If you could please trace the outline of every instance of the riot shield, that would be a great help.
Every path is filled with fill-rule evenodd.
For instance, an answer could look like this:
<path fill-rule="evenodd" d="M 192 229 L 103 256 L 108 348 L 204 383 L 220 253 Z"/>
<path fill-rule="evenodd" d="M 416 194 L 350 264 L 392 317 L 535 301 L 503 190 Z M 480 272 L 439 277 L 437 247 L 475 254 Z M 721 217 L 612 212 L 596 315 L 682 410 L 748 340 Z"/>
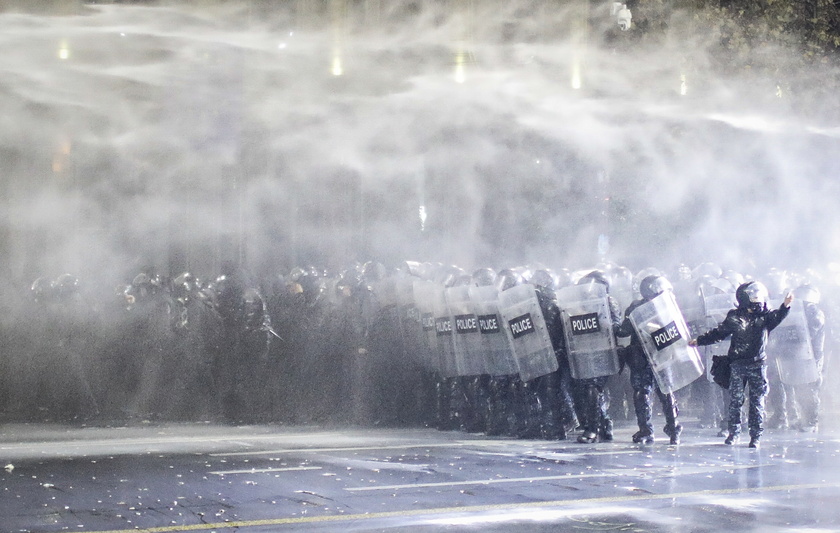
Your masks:
<path fill-rule="evenodd" d="M 705 296 L 703 300 L 704 308 L 704 314 L 706 318 L 706 326 L 695 331 L 689 323 L 689 329 L 692 339 L 716 327 L 724 321 L 729 311 L 735 307 L 735 294 L 724 293 Z M 706 371 L 706 377 L 710 382 L 714 382 L 711 372 L 713 357 L 717 355 L 727 356 L 731 340 L 728 338 L 724 340 L 707 346 L 702 347 L 701 353 Z"/>
<path fill-rule="evenodd" d="M 472 376 L 486 374 L 486 368 L 481 351 L 481 334 L 479 330 L 478 321 L 471 302 L 468 285 L 446 288 L 446 297 L 453 323 L 453 342 L 457 372 L 459 376 Z"/>
<path fill-rule="evenodd" d="M 396 288 L 401 330 L 407 349 L 415 363 L 425 366 L 423 362 L 423 355 L 427 350 L 427 341 L 423 333 L 418 305 L 415 300 L 414 289 L 414 284 L 417 278 L 409 277 L 396 278 Z"/>
<path fill-rule="evenodd" d="M 469 290 L 480 333 L 481 350 L 486 366 L 486 373 L 493 376 L 500 376 L 517 374 L 518 370 L 511 343 L 504 327 L 499 307 L 498 289 L 492 286 L 471 286 Z"/>
<path fill-rule="evenodd" d="M 421 350 L 422 366 L 433 372 L 441 373 L 441 360 L 438 339 L 435 327 L 435 304 L 437 291 L 442 291 L 442 287 L 431 281 L 415 280 L 413 284 L 413 292 L 420 320 L 421 336 L 424 341 L 423 350 Z"/>
<path fill-rule="evenodd" d="M 402 333 L 402 329 L 397 289 L 396 278 L 391 275 L 373 284 L 372 288 L 376 296 L 380 306 L 379 318 L 381 321 L 381 326 L 389 337 L 392 344 L 391 349 L 391 357 L 401 360 L 405 360 L 408 356 L 405 344 L 406 340 Z"/>
<path fill-rule="evenodd" d="M 607 288 L 600 284 L 566 286 L 555 293 L 563 322 L 563 330 L 572 377 L 576 379 L 586 379 L 617 374 L 620 369 L 615 336 L 613 330 Z"/>
<path fill-rule="evenodd" d="M 454 326 L 452 317 L 446 299 L 446 289 L 441 285 L 436 285 L 433 294 L 434 303 L 433 307 L 434 311 L 434 324 L 439 356 L 440 357 L 439 372 L 443 378 L 449 378 L 458 376 L 458 372 L 454 342 Z"/>
<path fill-rule="evenodd" d="M 557 370 L 559 366 L 542 312 L 533 286 L 529 284 L 522 284 L 499 293 L 500 309 L 507 334 L 512 346 L 521 380 L 526 382 L 541 376 L 549 374 Z"/>
<path fill-rule="evenodd" d="M 806 316 L 803 303 L 799 299 L 792 302 L 790 312 L 780 325 L 770 333 L 767 346 L 767 354 L 777 366 L 781 381 L 787 385 L 800 385 L 818 381 L 819 373 L 813 350 Z"/>
<path fill-rule="evenodd" d="M 671 291 L 666 291 L 655 298 L 639 306 L 630 313 L 629 318 L 641 342 L 646 355 L 650 363 L 659 388 L 664 393 L 671 393 L 680 389 L 691 383 L 704 373 L 704 367 L 697 349 L 687 344 L 691 338 L 688 328 Z"/>

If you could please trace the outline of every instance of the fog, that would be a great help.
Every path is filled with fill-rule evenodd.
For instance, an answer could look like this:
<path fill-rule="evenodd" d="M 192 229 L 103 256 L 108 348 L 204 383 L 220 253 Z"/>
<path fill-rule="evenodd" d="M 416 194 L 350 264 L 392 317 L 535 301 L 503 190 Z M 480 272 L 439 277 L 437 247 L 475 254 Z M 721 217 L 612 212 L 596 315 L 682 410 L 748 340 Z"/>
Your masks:
<path fill-rule="evenodd" d="M 187 268 L 207 277 L 226 259 L 237 259 L 258 275 L 272 275 L 309 262 L 336 269 L 355 261 L 436 261 L 471 268 L 534 263 L 575 269 L 604 259 L 636 268 L 713 261 L 739 269 L 826 267 L 840 252 L 836 220 L 838 130 L 835 98 L 823 98 L 822 73 L 790 68 L 793 52 L 761 51 L 779 61 L 779 80 L 743 73 L 726 80 L 713 73 L 715 35 L 707 34 L 683 14 L 669 13 L 672 38 L 654 46 L 631 31 L 619 32 L 605 2 L 335 2 L 161 3 L 152 6 L 67 3 L 36 13 L 7 6 L 0 16 L 2 114 L 3 256 L 9 279 L 24 281 L 67 271 L 116 284 L 148 263 L 174 275 Z"/>

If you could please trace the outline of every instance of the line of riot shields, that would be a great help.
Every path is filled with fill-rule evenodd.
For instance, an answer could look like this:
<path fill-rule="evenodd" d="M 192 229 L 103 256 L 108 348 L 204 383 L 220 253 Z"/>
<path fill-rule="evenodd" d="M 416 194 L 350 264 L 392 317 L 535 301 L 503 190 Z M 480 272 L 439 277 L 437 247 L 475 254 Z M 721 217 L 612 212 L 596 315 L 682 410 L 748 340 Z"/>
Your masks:
<path fill-rule="evenodd" d="M 627 342 L 615 336 L 610 312 L 611 298 L 624 310 L 638 295 L 637 281 L 654 269 L 645 269 L 634 276 L 628 269 L 602 264 L 610 285 L 576 283 L 584 272 L 550 271 L 548 281 L 526 268 L 467 274 L 459 268 L 408 262 L 390 270 L 373 261 L 333 274 L 312 267 L 298 268 L 272 279 L 255 280 L 233 268 L 205 283 L 186 272 L 170 279 L 145 270 L 116 290 L 98 290 L 69 274 L 34 281 L 26 297 L 5 299 L 8 308 L 0 323 L 4 334 L 0 396 L 3 419 L 61 421 L 171 420 L 343 425 L 419 426 L 531 438 L 562 439 L 583 422 L 586 400 L 578 385 L 591 378 L 607 378 L 607 405 L 613 420 L 633 420 L 633 399 L 621 356 Z M 720 323 L 734 304 L 735 283 L 724 273 L 698 269 L 672 276 L 674 290 L 636 308 L 630 318 L 643 343 L 661 391 L 678 394 L 683 410 L 695 413 L 701 427 L 718 428 L 725 418 L 726 392 L 715 385 L 708 374 L 712 356 L 726 353 L 726 342 L 696 350 L 687 341 Z M 817 341 L 827 336 L 813 327 L 808 301 L 798 301 L 767 347 L 784 396 L 790 426 L 800 403 L 813 410 L 814 383 L 823 380 L 823 350 Z M 828 329 L 829 346 L 836 343 L 834 330 Z"/>

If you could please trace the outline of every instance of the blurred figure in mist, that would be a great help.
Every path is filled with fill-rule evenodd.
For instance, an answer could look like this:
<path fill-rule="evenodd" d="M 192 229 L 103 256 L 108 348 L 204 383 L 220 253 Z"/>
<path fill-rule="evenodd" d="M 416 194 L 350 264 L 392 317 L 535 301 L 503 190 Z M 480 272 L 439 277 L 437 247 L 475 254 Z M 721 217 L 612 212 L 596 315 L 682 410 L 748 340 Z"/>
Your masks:
<path fill-rule="evenodd" d="M 362 267 L 362 277 L 368 292 L 365 314 L 370 321 L 367 327 L 365 352 L 359 352 L 359 358 L 355 368 L 360 372 L 354 392 L 354 403 L 357 409 L 357 419 L 367 419 L 375 425 L 392 426 L 403 426 L 416 418 L 416 390 L 419 384 L 413 372 L 414 368 L 408 357 L 400 325 L 400 311 L 396 288 L 396 277 L 381 262 L 369 261 Z"/>
<path fill-rule="evenodd" d="M 135 276 L 123 295 L 129 317 L 126 323 L 129 330 L 124 346 L 128 352 L 131 397 L 125 407 L 128 417 L 151 420 L 160 420 L 172 399 L 172 391 L 167 390 L 165 381 L 170 370 L 168 356 L 173 337 L 169 321 L 169 310 L 170 306 L 168 288 L 153 267 L 146 267 Z"/>
<path fill-rule="evenodd" d="M 330 302 L 326 311 L 323 334 L 331 341 L 323 345 L 326 352 L 326 363 L 319 377 L 320 393 L 317 406 L 312 406 L 314 411 L 314 419 L 341 425 L 366 422 L 357 418 L 360 409 L 357 405 L 363 393 L 359 389 L 369 385 L 356 367 L 359 358 L 366 356 L 366 340 L 368 325 L 371 319 L 367 316 L 367 305 L 370 301 L 367 293 L 369 289 L 362 280 L 360 272 L 352 267 L 343 271 L 328 286 L 333 295 L 325 300 Z"/>
<path fill-rule="evenodd" d="M 765 426 L 770 429 L 788 429 L 791 425 L 796 426 L 798 423 L 799 415 L 795 398 L 794 388 L 783 381 L 780 375 L 778 366 L 771 363 L 768 367 L 768 376 L 769 390 L 767 396 L 767 405 L 770 415 Z M 789 287 L 791 280 L 787 271 L 775 268 L 771 268 L 765 276 L 769 296 L 771 301 L 780 301 L 793 287 Z"/>
<path fill-rule="evenodd" d="M 809 284 L 804 284 L 794 290 L 794 296 L 803 302 L 811 346 L 816 363 L 817 377 L 813 382 L 794 386 L 795 398 L 799 405 L 800 411 L 800 417 L 797 429 L 803 432 L 816 432 L 819 424 L 821 402 L 820 393 L 823 381 L 824 355 L 826 332 L 826 315 L 820 307 L 821 294 L 817 288 Z"/>
<path fill-rule="evenodd" d="M 325 279 L 321 272 L 311 267 L 294 267 L 286 278 L 286 288 L 282 299 L 286 308 L 283 312 L 282 336 L 287 347 L 285 361 L 281 362 L 283 373 L 275 379 L 282 383 L 278 396 L 278 408 L 281 412 L 281 418 L 291 423 L 306 424 L 312 423 L 322 416 L 324 402 L 319 386 L 321 382 L 319 371 L 324 367 L 329 339 L 323 334 L 329 306 L 325 291 Z"/>
<path fill-rule="evenodd" d="M 32 386 L 31 390 L 23 392 L 26 399 L 25 413 L 37 420 L 68 421 L 84 421 L 99 415 L 99 403 L 93 389 L 91 376 L 95 368 L 96 343 L 95 318 L 94 309 L 90 307 L 82 296 L 79 279 L 70 274 L 63 274 L 53 281 L 41 277 L 32 284 L 31 293 L 35 307 L 32 333 L 35 350 L 31 361 L 25 362 L 29 371 L 34 372 L 34 381 L 25 380 L 27 387 Z"/>
<path fill-rule="evenodd" d="M 212 348 L 218 345 L 218 336 L 222 328 L 221 320 L 207 294 L 203 290 L 200 280 L 188 271 L 179 274 L 173 279 L 169 288 L 170 298 L 167 297 L 169 326 L 172 333 L 167 377 L 165 381 L 168 390 L 177 393 L 164 413 L 167 419 L 182 420 L 209 420 L 217 416 L 221 408 L 218 395 L 214 391 Z"/>
<path fill-rule="evenodd" d="M 223 264 L 222 272 L 207 289 L 212 295 L 211 300 L 220 319 L 223 333 L 216 337 L 218 344 L 213 355 L 212 373 L 215 389 L 221 402 L 223 418 L 230 423 L 264 421 L 269 415 L 267 409 L 270 404 L 268 367 L 272 329 L 265 301 L 260 291 L 251 282 L 240 267 L 230 262 Z"/>

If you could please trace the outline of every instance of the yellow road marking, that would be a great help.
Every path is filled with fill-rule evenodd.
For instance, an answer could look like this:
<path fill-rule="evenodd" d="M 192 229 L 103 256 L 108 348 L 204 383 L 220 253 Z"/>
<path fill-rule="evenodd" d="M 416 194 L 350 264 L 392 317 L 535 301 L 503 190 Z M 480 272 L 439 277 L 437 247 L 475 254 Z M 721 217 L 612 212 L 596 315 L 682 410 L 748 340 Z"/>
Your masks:
<path fill-rule="evenodd" d="M 241 528 L 327 522 L 334 522 L 432 515 L 464 513 L 476 513 L 493 511 L 608 503 L 685 498 L 703 496 L 817 489 L 840 486 L 840 483 L 817 483 L 815 484 L 785 485 L 751 488 L 707 490 L 668 494 L 650 494 L 576 499 L 520 503 L 421 509 L 346 515 L 332 515 L 225 522 L 201 524 L 165 526 L 142 529 L 128 529 L 88 532 L 91 533 L 171 533 L 175 532 Z"/>

